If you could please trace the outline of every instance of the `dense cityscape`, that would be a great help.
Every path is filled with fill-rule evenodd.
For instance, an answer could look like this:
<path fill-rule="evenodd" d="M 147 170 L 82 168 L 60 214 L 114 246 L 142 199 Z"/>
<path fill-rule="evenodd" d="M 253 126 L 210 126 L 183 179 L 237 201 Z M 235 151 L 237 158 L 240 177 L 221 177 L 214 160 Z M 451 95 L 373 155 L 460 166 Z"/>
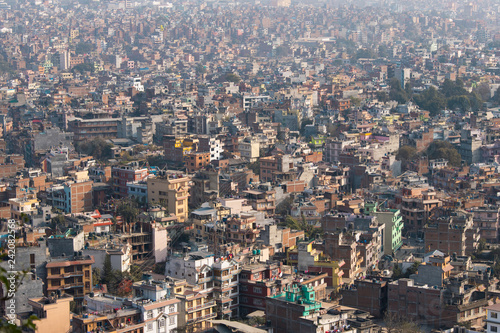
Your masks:
<path fill-rule="evenodd" d="M 171 1 L 87 0 L 1 0 L 0 5 L 0 327 L 0 332 L 65 333 L 69 332 L 150 333 L 240 332 L 245 333 L 383 333 L 444 332 L 451 333 L 500 332 L 500 4 L 498 0 L 456 1 L 381 0 L 344 2 L 333 0 Z"/>

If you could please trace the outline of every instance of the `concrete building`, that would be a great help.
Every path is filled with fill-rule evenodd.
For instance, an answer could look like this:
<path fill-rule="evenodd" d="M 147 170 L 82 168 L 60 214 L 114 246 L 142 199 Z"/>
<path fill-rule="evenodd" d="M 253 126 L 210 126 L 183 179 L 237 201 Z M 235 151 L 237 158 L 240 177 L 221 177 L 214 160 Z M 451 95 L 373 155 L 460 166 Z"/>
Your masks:
<path fill-rule="evenodd" d="M 388 285 L 387 281 L 383 281 L 376 279 L 369 279 L 365 280 L 355 280 L 353 284 L 347 286 L 339 291 L 342 296 L 341 303 L 342 305 L 351 307 L 365 311 L 377 318 L 383 318 L 387 305 L 387 301 Z"/>
<path fill-rule="evenodd" d="M 90 256 L 72 256 L 70 257 L 66 257 L 52 258 L 46 265 L 45 290 L 46 295 L 49 295 L 53 292 L 63 291 L 72 296 L 79 305 L 82 305 L 84 296 L 93 291 L 92 282 L 92 269 L 91 267 L 94 262 L 94 258 Z"/>
<path fill-rule="evenodd" d="M 35 322 L 36 326 L 36 333 L 71 332 L 71 321 L 72 317 L 70 309 L 70 304 L 73 300 L 72 296 L 63 293 L 61 296 L 39 297 L 30 299 L 29 304 L 32 308 L 32 312 L 38 318 Z"/>
<path fill-rule="evenodd" d="M 479 243 L 479 228 L 474 227 L 473 218 L 473 214 L 462 210 L 453 210 L 440 208 L 434 210 L 432 215 L 429 218 L 428 224 L 424 228 L 425 240 L 425 251 L 438 250 L 450 255 L 454 253 L 460 256 L 469 255 L 476 251 Z"/>
<path fill-rule="evenodd" d="M 500 332 L 500 304 L 495 304 L 485 308 L 487 312 L 486 327 L 486 333 L 491 333 Z"/>
<path fill-rule="evenodd" d="M 258 141 L 253 139 L 249 137 L 248 137 L 239 142 L 238 146 L 238 150 L 240 153 L 242 158 L 244 158 L 251 162 L 256 162 L 260 155 L 260 145 Z"/>
<path fill-rule="evenodd" d="M 112 179 L 113 189 L 115 194 L 121 197 L 128 197 L 129 195 L 128 190 L 129 188 L 127 184 L 130 182 L 136 182 L 145 180 L 148 176 L 149 173 L 147 168 L 141 168 L 135 163 L 124 166 L 113 167 L 112 172 Z"/>
<path fill-rule="evenodd" d="M 400 214 L 400 210 L 391 209 L 386 211 L 379 211 L 373 212 L 373 215 L 377 217 L 378 222 L 384 225 L 384 254 L 391 255 L 398 250 L 403 245 L 402 238 L 402 233 L 404 226 L 403 219 Z"/>
<path fill-rule="evenodd" d="M 180 222 L 185 222 L 188 216 L 189 181 L 189 178 L 182 173 L 168 171 L 155 177 L 151 177 L 147 179 L 148 191 L 148 202 L 153 205 L 160 204 L 167 208 L 168 212 L 175 214 Z"/>

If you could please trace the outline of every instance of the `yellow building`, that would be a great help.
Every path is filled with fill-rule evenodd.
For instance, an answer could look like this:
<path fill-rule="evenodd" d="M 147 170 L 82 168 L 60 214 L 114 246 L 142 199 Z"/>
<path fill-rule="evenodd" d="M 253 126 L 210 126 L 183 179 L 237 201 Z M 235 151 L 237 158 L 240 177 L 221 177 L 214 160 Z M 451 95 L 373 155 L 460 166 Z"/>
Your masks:
<path fill-rule="evenodd" d="M 73 297 L 69 295 L 64 294 L 60 297 L 48 297 L 33 298 L 28 300 L 28 304 L 32 307 L 34 314 L 39 318 L 35 322 L 37 328 L 35 332 L 40 333 L 70 332 L 71 324 L 70 302 L 73 301 Z"/>
<path fill-rule="evenodd" d="M 189 179 L 188 177 L 181 173 L 175 172 L 167 172 L 165 174 L 152 178 L 148 178 L 147 182 L 148 200 L 150 205 L 160 204 L 168 209 L 168 213 L 175 214 L 180 222 L 185 222 L 188 216 Z"/>
<path fill-rule="evenodd" d="M 8 199 L 11 207 L 11 218 L 21 221 L 22 219 L 22 215 L 27 215 L 31 216 L 31 215 L 36 213 L 39 205 L 39 201 L 34 193 L 28 193 L 25 197 L 19 198 L 14 198 Z"/>
<path fill-rule="evenodd" d="M 185 329 L 185 332 L 196 332 L 208 330 L 212 327 L 211 320 L 216 317 L 216 304 L 214 299 L 206 292 L 197 286 L 190 285 L 184 280 L 180 280 L 175 283 L 174 290 L 176 298 L 181 301 L 179 313 L 180 312 L 178 324 L 179 324 L 179 328 Z"/>
<path fill-rule="evenodd" d="M 314 241 L 307 242 L 301 242 L 296 246 L 291 248 L 287 253 L 287 264 L 292 265 L 297 267 L 299 271 L 318 272 L 327 273 L 328 277 L 325 279 L 328 286 L 333 288 L 338 291 L 343 282 L 342 280 L 343 272 L 340 268 L 345 264 L 344 260 L 333 260 L 318 249 L 313 248 Z"/>

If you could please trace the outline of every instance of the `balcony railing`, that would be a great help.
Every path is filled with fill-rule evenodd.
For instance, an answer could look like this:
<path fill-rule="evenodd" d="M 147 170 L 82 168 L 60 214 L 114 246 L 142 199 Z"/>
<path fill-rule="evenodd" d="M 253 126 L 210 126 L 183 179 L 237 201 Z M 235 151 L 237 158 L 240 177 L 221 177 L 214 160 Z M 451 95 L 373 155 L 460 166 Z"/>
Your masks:
<path fill-rule="evenodd" d="M 188 324 L 205 320 L 209 319 L 214 318 L 216 317 L 216 313 L 213 313 L 200 317 L 189 319 L 187 321 Z"/>
<path fill-rule="evenodd" d="M 215 305 L 215 301 L 213 300 L 208 302 L 207 302 L 203 304 L 199 305 L 195 307 L 191 307 L 187 309 L 187 312 L 191 312 L 194 311 L 208 307 L 214 306 Z"/>

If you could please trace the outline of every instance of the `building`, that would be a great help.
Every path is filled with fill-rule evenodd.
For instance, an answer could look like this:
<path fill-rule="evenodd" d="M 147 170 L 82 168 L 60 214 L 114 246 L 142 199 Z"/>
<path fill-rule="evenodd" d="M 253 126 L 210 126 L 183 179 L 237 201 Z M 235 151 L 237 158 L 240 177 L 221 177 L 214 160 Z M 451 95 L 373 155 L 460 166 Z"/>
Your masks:
<path fill-rule="evenodd" d="M 164 206 L 170 214 L 175 214 L 180 222 L 185 222 L 188 216 L 189 181 L 189 179 L 185 174 L 171 171 L 168 171 L 155 177 L 151 177 L 147 179 L 148 195 L 148 202 L 153 205 L 159 204 Z"/>
<path fill-rule="evenodd" d="M 259 141 L 256 140 L 250 137 L 247 137 L 240 142 L 239 142 L 238 146 L 238 150 L 240 153 L 241 157 L 251 162 L 256 162 L 260 155 L 260 146 Z"/>
<path fill-rule="evenodd" d="M 289 276 L 281 278 L 282 272 L 279 264 L 275 263 L 264 264 L 260 263 L 256 263 L 252 264 L 243 265 L 240 275 L 240 311 L 242 316 L 259 310 L 264 311 L 266 310 L 266 305 L 267 297 L 271 296 L 275 296 L 284 292 L 287 286 L 291 284 L 292 280 Z"/>
<path fill-rule="evenodd" d="M 486 333 L 491 333 L 500 332 L 500 304 L 495 304 L 485 308 L 487 312 L 486 325 Z"/>
<path fill-rule="evenodd" d="M 93 181 L 88 178 L 88 176 L 85 178 L 75 178 L 75 180 L 65 182 L 61 185 L 57 185 L 52 187 L 47 190 L 47 202 L 53 207 L 61 210 L 67 213 L 79 213 L 91 211 L 93 207 Z"/>
<path fill-rule="evenodd" d="M 219 160 L 224 150 L 222 144 L 221 140 L 208 136 L 200 136 L 198 137 L 199 141 L 199 144 L 198 151 L 205 152 L 210 152 L 210 161 Z"/>
<path fill-rule="evenodd" d="M 75 142 L 94 139 L 98 137 L 103 138 L 115 138 L 117 137 L 119 118 L 106 118 L 86 119 L 76 118 L 68 122 L 68 130 L 74 133 L 74 140 Z"/>
<path fill-rule="evenodd" d="M 175 297 L 180 301 L 179 306 L 179 314 L 178 327 L 183 329 L 187 332 L 193 332 L 209 330 L 212 326 L 211 320 L 216 318 L 217 314 L 215 300 L 204 290 L 197 286 L 190 285 L 184 280 L 178 280 L 173 286 L 175 293 Z"/>
<path fill-rule="evenodd" d="M 457 210 L 438 208 L 433 210 L 428 222 L 424 228 L 425 251 L 438 250 L 450 255 L 454 253 L 460 256 L 466 255 L 470 255 L 475 252 L 479 244 L 479 228 L 474 227 L 473 218 L 473 214 L 462 210 Z"/>
<path fill-rule="evenodd" d="M 404 188 L 401 198 L 396 200 L 401 202 L 401 214 L 403 218 L 405 232 L 417 233 L 421 231 L 430 215 L 430 211 L 434 208 L 439 207 L 443 204 L 436 196 L 436 192 L 432 190 L 423 190 L 420 188 Z"/>
<path fill-rule="evenodd" d="M 81 305 L 83 301 L 84 296 L 92 292 L 92 265 L 95 259 L 91 256 L 72 256 L 70 257 L 66 257 L 54 258 L 46 264 L 45 291 L 46 295 L 50 295 L 51 293 L 64 292 L 74 297 L 74 300 Z"/>
<path fill-rule="evenodd" d="M 13 198 L 9 199 L 9 203 L 11 208 L 11 217 L 19 221 L 27 222 L 29 221 L 29 217 L 34 215 L 37 213 L 37 209 L 40 203 L 35 194 L 31 193 L 27 193 L 24 197 L 20 198 Z M 25 215 L 28 220 L 24 221 Z"/>
<path fill-rule="evenodd" d="M 402 234 L 404 226 L 402 215 L 400 214 L 400 210 L 394 209 L 390 209 L 386 211 L 376 211 L 372 214 L 377 217 L 378 222 L 384 224 L 384 254 L 390 255 L 400 249 L 403 243 L 402 240 Z"/>
<path fill-rule="evenodd" d="M 61 296 L 40 297 L 29 299 L 29 304 L 32 308 L 32 312 L 38 319 L 34 322 L 36 325 L 36 332 L 39 333 L 66 332 L 71 332 L 71 321 L 72 317 L 70 309 L 70 304 L 73 300 L 72 296 L 63 293 Z"/>
<path fill-rule="evenodd" d="M 276 191 L 270 186 L 263 186 L 262 188 L 243 191 L 247 200 L 247 203 L 252 206 L 253 209 L 260 212 L 263 212 L 268 215 L 273 215 L 275 211 L 276 207 Z"/>
<path fill-rule="evenodd" d="M 322 307 L 320 302 L 316 300 L 316 296 L 314 291 L 312 288 L 305 285 L 300 286 L 296 285 L 290 285 L 283 293 L 268 297 L 266 301 L 266 320 L 270 322 L 270 326 L 274 328 L 274 332 L 278 333 L 301 332 L 301 323 L 300 318 L 304 316 L 308 316 L 312 314 L 319 313 Z"/>
<path fill-rule="evenodd" d="M 71 66 L 71 53 L 68 51 L 64 51 L 60 53 L 59 68 L 61 70 L 68 70 Z"/>
<path fill-rule="evenodd" d="M 387 298 L 388 286 L 386 281 L 382 281 L 378 279 L 357 280 L 352 284 L 340 290 L 340 294 L 342 295 L 341 303 L 342 305 L 351 307 L 365 311 L 377 318 L 383 318 L 387 305 Z"/>
<path fill-rule="evenodd" d="M 226 219 L 226 239 L 228 242 L 241 243 L 245 246 L 255 243 L 259 235 L 260 230 L 257 226 L 256 219 L 253 215 L 247 214 L 242 214 L 239 216 L 231 216 Z"/>
<path fill-rule="evenodd" d="M 113 189 L 115 194 L 121 197 L 129 197 L 128 189 L 129 190 L 128 182 L 137 182 L 142 181 L 146 179 L 149 173 L 147 168 L 140 168 L 137 164 L 133 163 L 125 166 L 117 166 L 112 168 L 112 179 Z"/>
<path fill-rule="evenodd" d="M 184 165 L 188 173 L 195 173 L 195 172 L 204 168 L 209 165 L 211 160 L 210 157 L 210 152 L 191 152 L 191 153 L 184 155 Z"/>

